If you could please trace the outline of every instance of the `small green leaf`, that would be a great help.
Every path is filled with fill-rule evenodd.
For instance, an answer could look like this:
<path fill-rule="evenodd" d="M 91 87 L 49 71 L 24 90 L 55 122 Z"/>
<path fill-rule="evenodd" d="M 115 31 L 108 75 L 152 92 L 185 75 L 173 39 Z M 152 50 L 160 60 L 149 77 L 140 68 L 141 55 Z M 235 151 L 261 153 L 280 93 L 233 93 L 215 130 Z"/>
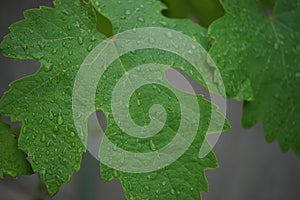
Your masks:
<path fill-rule="evenodd" d="M 0 169 L 0 178 L 3 178 L 3 174 L 7 174 L 13 177 L 15 177 L 19 175 L 27 175 L 32 174 L 32 170 L 30 165 L 28 161 L 26 159 L 27 155 L 22 151 L 18 149 L 16 136 L 17 137 L 18 133 L 16 131 L 18 130 L 10 130 L 10 126 L 0 121 L 0 152 L 1 156 Z"/>

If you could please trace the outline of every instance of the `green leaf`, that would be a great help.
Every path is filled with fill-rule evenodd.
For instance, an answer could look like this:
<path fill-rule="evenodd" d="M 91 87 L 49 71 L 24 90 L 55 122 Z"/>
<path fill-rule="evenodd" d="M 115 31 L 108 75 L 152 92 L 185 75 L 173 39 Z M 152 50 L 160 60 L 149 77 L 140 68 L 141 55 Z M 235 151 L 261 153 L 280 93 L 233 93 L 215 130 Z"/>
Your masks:
<path fill-rule="evenodd" d="M 27 155 L 22 151 L 18 149 L 17 144 L 17 140 L 16 138 L 18 134 L 16 131 L 18 130 L 10 130 L 10 126 L 0 121 L 0 152 L 1 156 L 0 169 L 0 178 L 3 178 L 3 174 L 7 174 L 13 177 L 15 177 L 19 175 L 27 175 L 32 174 L 32 170 L 30 165 L 26 159 Z"/>
<path fill-rule="evenodd" d="M 0 116 L 9 116 L 15 121 L 22 121 L 23 125 L 19 140 L 19 145 L 22 149 L 26 149 L 31 157 L 33 170 L 40 173 L 40 177 L 45 181 L 50 194 L 55 194 L 64 183 L 70 180 L 73 171 L 79 169 L 81 156 L 86 149 L 77 135 L 72 113 L 72 93 L 76 75 L 83 61 L 93 48 L 103 41 L 105 37 L 97 31 L 96 25 L 101 30 L 101 21 L 97 24 L 96 17 L 100 14 L 109 19 L 112 24 L 112 32 L 116 34 L 123 31 L 130 30 L 134 31 L 141 27 L 163 27 L 176 30 L 191 37 L 208 50 L 210 40 L 205 29 L 186 19 L 177 20 L 165 18 L 160 11 L 166 7 L 157 0 L 145 1 L 92 1 L 97 13 L 90 4 L 82 0 L 56 0 L 54 9 L 45 7 L 24 12 L 26 19 L 11 26 L 11 32 L 0 45 L 0 50 L 4 55 L 18 59 L 32 59 L 40 61 L 42 65 L 41 69 L 35 74 L 12 83 L 10 89 L 0 101 Z M 203 79 L 187 61 L 174 54 L 155 49 L 146 49 L 132 52 L 122 56 L 107 69 L 97 87 L 96 109 L 104 110 L 108 122 L 107 137 L 121 148 L 136 152 L 147 152 L 157 148 L 161 148 L 169 142 L 175 134 L 180 122 L 179 105 L 175 95 L 167 89 L 158 86 L 146 85 L 136 91 L 136 95 L 142 95 L 138 102 L 135 98 L 130 100 L 130 111 L 134 122 L 140 125 L 144 125 L 150 122 L 150 116 L 143 114 L 154 104 L 162 104 L 168 111 L 167 122 L 161 132 L 152 138 L 141 139 L 138 143 L 134 137 L 124 136 L 111 115 L 111 93 L 118 80 L 124 75 L 124 69 L 129 70 L 135 66 L 150 63 L 158 63 L 182 70 L 202 84 L 206 84 Z M 133 174 L 116 171 L 103 164 L 101 170 L 102 176 L 106 181 L 116 177 L 121 178 L 127 198 L 138 196 L 143 199 L 154 198 L 156 194 L 163 198 L 172 199 L 177 198 L 200 199 L 200 192 L 208 189 L 207 182 L 204 176 L 204 169 L 215 168 L 217 164 L 214 154 L 210 153 L 204 158 L 199 159 L 199 150 L 204 139 L 212 112 L 217 113 L 218 119 L 216 125 L 225 118 L 208 102 L 198 95 L 197 100 L 201 110 L 200 128 L 193 143 L 187 151 L 173 164 L 162 169 L 148 174 Z M 161 194 L 152 193 L 155 189 Z M 230 127 L 226 122 L 224 129 Z M 147 179 L 149 185 L 143 185 Z M 105 29 L 106 34 L 111 32 Z"/>
<path fill-rule="evenodd" d="M 201 112 L 201 119 L 198 132 L 193 142 L 186 152 L 177 160 L 164 168 L 152 172 L 140 173 L 129 173 L 115 170 L 101 163 L 101 176 L 105 181 L 109 181 L 115 178 L 119 178 L 122 184 L 127 199 L 190 199 L 201 199 L 200 193 L 204 191 L 208 191 L 207 181 L 205 177 L 204 171 L 208 169 L 212 169 L 217 167 L 217 161 L 212 151 L 204 158 L 199 159 L 199 150 L 204 139 L 208 126 L 210 118 L 210 111 L 211 107 L 210 103 L 204 100 L 199 95 L 198 100 Z M 119 148 L 134 152 L 150 152 L 163 147 L 173 138 L 180 123 L 180 113 L 178 104 L 165 88 L 161 88 L 160 92 L 153 92 L 152 86 L 147 86 L 136 92 L 140 94 L 140 100 L 143 110 L 148 111 L 150 106 L 158 103 L 168 110 L 174 111 L 166 113 L 171 117 L 167 120 L 166 125 L 157 135 L 149 139 L 139 139 L 139 142 L 134 138 L 124 136 L 124 132 L 120 131 L 115 122 L 111 120 L 105 133 L 113 143 Z M 132 102 L 132 112 L 133 118 L 138 124 L 142 124 L 141 115 L 136 108 L 138 108 L 137 104 Z M 120 160 L 120 166 L 125 161 Z M 230 128 L 227 123 L 225 129 Z M 214 108 L 212 112 L 217 112 Z M 219 115 L 219 119 L 224 116 Z M 152 99 L 149 102 L 149 96 Z"/>
<path fill-rule="evenodd" d="M 117 147 L 132 152 L 150 152 L 163 147 L 170 142 L 176 133 L 180 123 L 180 106 L 176 97 L 167 89 L 163 87 L 147 85 L 140 88 L 135 92 L 137 100 L 133 98 L 130 102 L 130 111 L 132 119 L 141 126 L 147 125 L 151 121 L 147 114 L 151 106 L 157 104 L 162 105 L 167 111 L 168 118 L 162 130 L 156 135 L 150 138 L 144 139 L 138 139 L 128 135 L 118 127 L 117 123 L 109 116 L 112 116 L 111 105 L 111 93 L 118 81 L 126 71 L 130 71 L 134 66 L 138 66 L 147 63 L 158 63 L 181 69 L 200 83 L 206 85 L 199 74 L 193 72 L 193 68 L 187 62 L 172 54 L 155 49 L 148 49 L 139 51 L 123 56 L 112 64 L 110 68 L 105 72 L 104 77 L 112 77 L 101 81 L 96 96 L 103 96 L 96 101 L 96 105 L 102 105 L 96 109 L 102 109 L 108 118 L 108 126 L 105 134 Z M 207 130 L 210 118 L 211 110 L 211 104 L 206 101 L 200 96 L 197 97 L 201 112 L 201 117 L 200 126 L 196 138 L 190 147 L 180 158 L 170 165 L 156 171 L 145 173 L 132 173 L 124 172 L 111 168 L 104 164 L 101 164 L 101 176 L 106 182 L 115 178 L 119 178 L 124 188 L 127 199 L 201 199 L 200 192 L 209 190 L 205 177 L 204 170 L 217 167 L 217 162 L 212 152 L 202 159 L 198 158 L 200 148 Z M 193 38 L 208 49 L 209 43 L 205 29 L 186 19 L 177 20 L 164 17 L 160 12 L 166 7 L 158 1 L 117 1 L 93 0 L 96 9 L 104 16 L 111 20 L 114 34 L 124 31 L 144 27 L 161 27 L 173 29 L 181 32 Z M 229 128 L 228 122 L 223 129 Z M 120 165 L 125 162 L 120 159 Z M 217 112 L 215 107 L 212 112 Z M 224 118 L 219 113 L 219 118 Z"/>
<path fill-rule="evenodd" d="M 102 15 L 111 21 L 113 35 L 128 30 L 134 30 L 138 28 L 149 27 L 159 27 L 172 29 L 189 36 L 198 42 L 204 49 L 208 50 L 210 46 L 210 39 L 207 34 L 207 29 L 204 28 L 196 24 L 189 19 L 170 19 L 162 15 L 161 11 L 167 8 L 163 3 L 153 0 L 147 1 L 147 2 L 139 0 L 137 1 L 133 0 L 124 2 L 120 1 L 92 0 L 95 9 Z M 188 62 L 184 61 L 177 56 L 172 54 L 161 51 L 153 50 L 150 49 L 142 52 L 138 52 L 136 56 L 144 59 L 139 63 L 150 63 L 157 60 L 148 55 L 154 55 L 159 56 L 158 60 L 163 64 L 168 64 L 173 67 L 175 66 L 182 70 L 205 87 L 207 84 L 199 74 L 193 68 Z M 173 41 L 177 41 L 175 37 Z M 130 61 L 125 60 L 125 63 Z M 173 48 L 179 48 L 178 46 Z"/>
<path fill-rule="evenodd" d="M 28 150 L 28 155 L 32 157 L 32 167 L 35 172 L 39 172 L 41 178 L 46 184 L 50 194 L 55 194 L 64 183 L 70 180 L 74 170 L 79 170 L 80 166 L 81 156 L 85 149 L 81 141 L 77 136 L 72 117 L 72 89 L 75 76 L 78 69 L 85 57 L 93 47 L 97 45 L 104 37 L 97 32 L 95 18 L 91 4 L 78 0 L 56 0 L 54 8 L 42 7 L 38 9 L 29 10 L 24 12 L 25 20 L 16 23 L 10 27 L 11 33 L 5 37 L 0 47 L 2 53 L 7 56 L 17 59 L 31 59 L 40 61 L 42 66 L 40 70 L 35 74 L 12 83 L 9 90 L 0 101 L 0 116 L 9 116 L 15 121 L 22 121 L 22 132 L 19 139 L 19 147 L 24 150 Z"/>
<path fill-rule="evenodd" d="M 215 43 L 211 48 L 210 52 L 221 72 L 226 86 L 228 96 L 236 99 L 255 100 L 244 104 L 243 123 L 244 127 L 250 127 L 259 122 L 263 123 L 264 128 L 267 141 L 278 140 L 283 151 L 287 151 L 290 148 L 300 156 L 300 126 L 296 124 L 300 117 L 300 95 L 299 91 L 300 79 L 300 63 L 299 54 L 300 26 L 299 22 L 300 18 L 300 4 L 298 0 L 286 1 L 251 1 L 223 0 L 223 4 L 226 11 L 226 15 L 212 24 L 209 30 L 211 37 L 215 39 Z"/>

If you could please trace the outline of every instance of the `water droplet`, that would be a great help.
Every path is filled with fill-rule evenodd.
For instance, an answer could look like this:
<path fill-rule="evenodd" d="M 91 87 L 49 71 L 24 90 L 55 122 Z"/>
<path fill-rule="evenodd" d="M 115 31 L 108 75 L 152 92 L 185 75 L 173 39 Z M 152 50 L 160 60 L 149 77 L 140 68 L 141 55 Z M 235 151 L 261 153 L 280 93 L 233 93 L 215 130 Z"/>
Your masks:
<path fill-rule="evenodd" d="M 58 132 L 58 126 L 56 124 L 53 129 L 54 132 Z M 54 135 L 53 134 L 53 136 L 54 136 Z"/>
<path fill-rule="evenodd" d="M 39 60 L 43 58 L 43 56 L 41 52 L 41 51 L 37 52 L 32 54 L 32 55 L 35 59 Z"/>
<path fill-rule="evenodd" d="M 101 76 L 103 77 L 103 80 L 106 80 L 107 79 L 106 75 Z"/>
<path fill-rule="evenodd" d="M 88 46 L 87 49 L 88 52 L 91 52 L 93 48 L 93 45 L 92 44 Z"/>
<path fill-rule="evenodd" d="M 51 71 L 53 67 L 54 66 L 50 64 L 46 64 L 45 66 L 44 64 L 44 71 L 47 72 Z"/>
<path fill-rule="evenodd" d="M 280 98 L 279 94 L 274 94 L 273 97 L 278 100 L 280 100 Z"/>
<path fill-rule="evenodd" d="M 167 26 L 168 25 L 167 22 L 163 21 L 160 21 L 159 23 L 164 26 Z"/>
<path fill-rule="evenodd" d="M 53 120 L 54 116 L 53 112 L 51 111 L 50 110 L 49 115 L 50 120 Z"/>
<path fill-rule="evenodd" d="M 26 48 L 28 48 L 26 44 L 22 44 L 22 47 L 24 51 L 28 49 Z"/>
<path fill-rule="evenodd" d="M 165 180 L 164 182 L 163 180 L 162 185 L 165 186 L 166 184 Z"/>
<path fill-rule="evenodd" d="M 41 51 L 42 50 L 45 48 L 45 42 L 43 42 L 39 41 L 38 44 L 38 45 Z"/>
<path fill-rule="evenodd" d="M 81 146 L 80 148 L 78 148 L 77 152 L 80 153 L 82 153 L 83 149 Z"/>
<path fill-rule="evenodd" d="M 155 39 L 151 37 L 150 36 L 149 41 L 151 44 L 155 43 Z"/>
<path fill-rule="evenodd" d="M 194 75 L 194 71 L 192 70 L 190 70 L 189 73 L 192 77 Z"/>
<path fill-rule="evenodd" d="M 36 157 L 33 153 L 32 157 L 32 161 L 35 161 L 36 159 Z"/>
<path fill-rule="evenodd" d="M 66 10 L 62 10 L 62 13 L 66 14 L 64 15 L 69 15 L 69 12 Z"/>
<path fill-rule="evenodd" d="M 126 10 L 125 13 L 126 15 L 130 15 L 131 13 L 131 11 L 130 10 Z"/>
<path fill-rule="evenodd" d="M 115 170 L 113 170 L 113 174 L 115 178 L 116 177 L 118 176 L 118 172 Z"/>
<path fill-rule="evenodd" d="M 139 16 L 138 21 L 143 22 L 144 22 L 144 19 L 140 17 Z"/>
<path fill-rule="evenodd" d="M 157 148 L 152 139 L 150 141 L 150 149 L 153 151 L 155 151 Z"/>
<path fill-rule="evenodd" d="M 51 51 L 52 55 L 55 55 L 57 53 L 58 49 L 54 48 L 56 49 L 54 49 Z"/>
<path fill-rule="evenodd" d="M 26 129 L 25 125 L 22 129 L 22 132 L 25 133 L 26 133 Z"/>
<path fill-rule="evenodd" d="M 168 38 L 172 38 L 173 36 L 173 34 L 169 31 L 168 30 L 165 34 Z"/>
<path fill-rule="evenodd" d="M 57 121 L 58 124 L 61 125 L 62 125 L 64 121 L 63 120 L 62 116 L 60 115 L 59 114 Z"/>
<path fill-rule="evenodd" d="M 173 189 L 170 190 L 171 194 L 175 195 L 173 194 L 175 194 L 175 190 Z"/>
<path fill-rule="evenodd" d="M 171 44 L 177 49 L 179 48 L 179 45 L 175 43 Z"/>
<path fill-rule="evenodd" d="M 80 45 L 84 44 L 83 43 L 83 38 L 82 37 L 78 37 L 77 40 Z"/>
<path fill-rule="evenodd" d="M 62 46 L 66 47 L 67 46 L 67 42 L 65 40 L 62 44 Z"/>
<path fill-rule="evenodd" d="M 46 140 L 45 134 L 43 134 L 41 140 L 43 142 L 47 141 Z"/>
<path fill-rule="evenodd" d="M 43 116 L 39 121 L 40 124 L 42 124 L 44 120 Z"/>

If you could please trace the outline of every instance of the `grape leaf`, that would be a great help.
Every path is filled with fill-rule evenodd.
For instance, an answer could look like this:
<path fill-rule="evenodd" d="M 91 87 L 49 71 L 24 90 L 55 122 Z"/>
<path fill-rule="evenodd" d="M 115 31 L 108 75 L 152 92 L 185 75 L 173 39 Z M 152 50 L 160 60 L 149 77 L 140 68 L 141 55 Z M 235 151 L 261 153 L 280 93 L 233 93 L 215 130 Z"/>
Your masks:
<path fill-rule="evenodd" d="M 17 140 L 16 138 L 18 134 L 16 131 L 18 130 L 10 130 L 10 126 L 9 125 L 5 123 L 0 121 L 0 152 L 1 156 L 0 171 L 0 178 L 3 178 L 3 174 L 7 174 L 13 177 L 15 177 L 19 175 L 27 175 L 32 174 L 32 170 L 30 165 L 26 159 L 27 155 L 22 151 L 18 149 L 17 144 Z"/>
<path fill-rule="evenodd" d="M 81 64 L 90 51 L 106 37 L 97 32 L 95 12 L 91 4 L 80 0 L 56 0 L 54 8 L 43 7 L 25 12 L 25 20 L 14 24 L 11 28 L 11 32 L 3 41 L 0 46 L 0 51 L 5 55 L 17 59 L 31 59 L 40 61 L 42 65 L 41 69 L 35 74 L 12 83 L 10 89 L 0 101 L 0 116 L 9 116 L 15 121 L 23 121 L 19 142 L 19 147 L 28 150 L 28 154 L 32 157 L 32 166 L 34 171 L 39 172 L 46 184 L 50 194 L 55 194 L 64 182 L 69 181 L 74 170 L 78 170 L 82 153 L 85 149 L 77 134 L 74 124 L 72 113 L 72 91 L 76 74 Z M 164 189 L 158 192 L 169 191 L 161 195 L 169 198 L 184 197 L 196 199 L 200 198 L 200 191 L 207 191 L 207 183 L 204 176 L 204 170 L 208 168 L 215 168 L 217 163 L 213 153 L 202 159 L 198 158 L 199 149 L 203 141 L 209 121 L 211 112 L 211 104 L 199 96 L 198 99 L 201 110 L 200 130 L 194 142 L 188 151 L 174 165 L 150 175 L 151 180 L 155 174 L 168 176 L 169 180 L 162 180 L 159 176 L 149 182 L 149 186 L 144 186 L 144 189 Z M 113 122 L 110 113 L 110 90 L 124 72 L 117 60 L 108 68 L 98 85 L 96 102 L 97 109 L 103 109 L 107 115 L 108 121 L 107 136 L 118 145 L 125 149 L 136 151 L 147 151 L 164 146 L 174 134 L 171 128 L 175 130 L 178 125 L 178 105 L 174 96 L 165 89 L 154 91 L 146 86 L 140 92 L 156 97 L 151 101 L 145 101 L 142 97 L 140 103 L 130 102 L 133 118 L 137 124 L 141 123 L 139 104 L 146 110 L 156 101 L 170 107 L 169 118 L 170 125 L 151 141 L 145 139 L 136 145 L 136 141 L 131 138 L 123 138 L 122 133 Z M 207 49 L 209 45 L 209 38 L 206 34 L 206 30 L 188 20 L 172 20 L 162 16 L 160 12 L 164 7 L 162 3 L 153 0 L 148 2 L 140 1 L 93 1 L 93 6 L 112 22 L 114 34 L 126 30 L 142 27 L 166 27 L 180 31 L 192 37 Z M 189 63 L 172 54 L 151 49 L 131 53 L 120 58 L 127 70 L 138 64 L 158 62 L 181 69 L 205 86 L 204 80 L 194 72 Z M 108 180 L 114 177 L 119 177 L 124 185 L 127 197 L 138 196 L 146 199 L 152 197 L 151 192 L 133 191 L 135 188 L 139 188 L 140 179 L 148 178 L 149 174 L 142 174 L 138 175 L 119 172 L 102 165 L 101 171 L 104 178 Z M 163 187 L 157 188 L 157 182 L 162 182 Z M 191 195 L 185 192 L 186 187 L 191 191 Z M 218 113 L 219 119 L 224 118 Z M 224 128 L 229 128 L 228 122 Z M 180 173 L 174 172 L 180 168 Z M 158 101 L 161 97 L 165 100 Z M 212 112 L 217 112 L 215 107 Z"/>
<path fill-rule="evenodd" d="M 198 158 L 199 151 L 208 127 L 211 111 L 211 105 L 199 95 L 198 100 L 201 112 L 201 119 L 199 131 L 194 141 L 191 146 L 178 160 L 166 167 L 153 172 L 143 173 L 129 173 L 113 169 L 104 164 L 101 164 L 101 177 L 106 181 L 116 178 L 120 179 L 124 189 L 127 199 L 201 199 L 200 192 L 209 190 L 207 184 L 204 174 L 204 170 L 217 167 L 217 163 L 213 153 L 202 159 Z M 137 139 L 126 135 L 118 126 L 114 120 L 110 119 L 108 122 L 108 127 L 105 134 L 119 148 L 134 152 L 149 152 L 161 148 L 169 142 L 176 133 L 180 122 L 180 113 L 176 99 L 166 88 L 157 86 L 144 86 L 135 92 L 138 101 L 131 99 L 131 116 L 136 123 L 142 126 L 149 123 L 149 116 L 141 117 L 148 112 L 151 105 L 160 104 L 168 111 L 168 118 L 164 127 L 158 134 L 153 137 L 145 139 Z M 174 29 L 194 38 L 208 49 L 209 39 L 207 41 L 206 30 L 186 19 L 177 20 L 165 18 L 160 12 L 165 8 L 159 1 L 117 1 L 93 0 L 96 9 L 104 16 L 111 20 L 114 34 L 127 30 L 132 30 L 143 27 L 161 27 Z M 106 77 L 114 77 L 107 80 L 100 81 L 100 86 L 97 92 L 97 96 L 103 95 L 103 98 L 98 99 L 97 104 L 104 105 L 97 108 L 102 109 L 107 116 L 111 116 L 111 92 L 119 79 L 124 73 L 122 67 L 129 71 L 135 66 L 153 62 L 167 65 L 179 68 L 188 74 L 200 83 L 206 85 L 197 73 L 190 72 L 194 69 L 187 62 L 174 55 L 156 49 L 154 50 L 149 49 L 122 56 L 119 60 L 115 61 L 105 74 Z M 120 165 L 127 160 L 120 160 Z M 226 129 L 230 126 L 226 124 L 224 128 Z M 212 112 L 217 112 L 215 107 Z M 218 118 L 223 118 L 220 114 Z M 142 120 L 146 117 L 146 122 Z"/>
<path fill-rule="evenodd" d="M 245 1 L 234 1 L 222 0 L 223 4 L 227 13 L 224 17 L 218 20 L 211 25 L 209 29 L 209 34 L 215 39 L 215 43 L 211 48 L 210 53 L 219 67 L 224 80 L 229 97 L 240 99 L 251 100 L 251 92 L 252 88 L 255 101 L 245 102 L 243 114 L 243 125 L 248 128 L 261 121 L 264 127 L 266 139 L 269 143 L 277 138 L 284 152 L 291 148 L 300 156 L 300 126 L 296 124 L 300 117 L 300 96 L 299 92 L 300 78 L 299 42 L 300 38 L 300 2 L 296 0 L 288 1 L 253 1 L 249 0 Z M 250 79 L 251 86 L 247 83 Z"/>
<path fill-rule="evenodd" d="M 78 0 L 56 0 L 54 8 L 43 7 L 36 9 L 25 11 L 25 20 L 16 23 L 10 27 L 11 33 L 5 37 L 0 47 L 2 54 L 17 59 L 31 59 L 40 61 L 42 66 L 40 70 L 35 74 L 17 81 L 10 85 L 10 89 L 3 97 L 0 102 L 0 116 L 10 116 L 13 121 L 22 121 L 22 130 L 18 144 L 21 149 L 28 150 L 28 155 L 32 157 L 32 167 L 35 172 L 39 172 L 41 178 L 46 184 L 50 194 L 54 194 L 58 191 L 62 184 L 70 180 L 74 170 L 79 170 L 80 166 L 81 155 L 85 150 L 84 146 L 76 133 L 72 118 L 72 105 L 71 101 L 73 82 L 74 78 L 79 67 L 85 57 L 93 47 L 105 37 L 97 32 L 95 18 L 91 4 Z"/>

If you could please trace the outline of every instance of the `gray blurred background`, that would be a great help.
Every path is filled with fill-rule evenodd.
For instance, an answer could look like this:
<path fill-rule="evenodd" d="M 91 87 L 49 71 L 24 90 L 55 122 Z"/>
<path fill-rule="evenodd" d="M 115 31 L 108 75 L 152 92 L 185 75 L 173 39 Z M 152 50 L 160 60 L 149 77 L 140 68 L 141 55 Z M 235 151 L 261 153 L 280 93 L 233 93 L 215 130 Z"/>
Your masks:
<path fill-rule="evenodd" d="M 223 133 L 214 149 L 219 162 L 219 169 L 208 171 L 206 172 L 208 181 L 210 185 L 210 192 L 202 195 L 204 200 L 300 200 L 300 158 L 290 151 L 286 153 L 282 153 L 277 142 L 270 144 L 266 144 L 261 123 L 248 130 L 244 130 L 241 126 L 242 103 L 237 101 L 229 100 L 227 117 L 231 121 L 232 128 L 229 132 Z M 75 200 L 93 200 L 97 199 L 114 200 L 118 200 L 125 199 L 121 186 L 118 180 L 106 183 L 101 180 L 99 174 L 99 162 L 93 158 L 90 154 L 86 153 L 83 158 L 80 172 L 75 173 L 70 183 L 64 185 L 61 191 L 55 197 L 48 197 L 42 187 L 37 174 L 30 176 L 22 176 L 14 179 L 7 176 L 0 180 L 0 200 L 25 200 L 38 199 L 42 197 L 45 199 L 66 200 L 70 199 Z M 11 0 L 9 1 L 1 1 L 0 5 L 0 41 L 2 41 L 4 35 L 9 33 L 8 28 L 10 24 L 19 20 L 23 19 L 23 10 L 30 8 L 35 8 L 41 5 L 52 5 L 51 0 Z M 6 58 L 0 55 L 0 98 L 9 88 L 9 83 L 26 75 L 34 73 L 39 68 L 39 63 L 32 61 L 16 61 L 12 59 Z M 179 77 L 175 72 L 168 75 L 172 82 L 178 81 Z M 195 84 L 196 91 L 201 92 L 201 88 Z"/>

